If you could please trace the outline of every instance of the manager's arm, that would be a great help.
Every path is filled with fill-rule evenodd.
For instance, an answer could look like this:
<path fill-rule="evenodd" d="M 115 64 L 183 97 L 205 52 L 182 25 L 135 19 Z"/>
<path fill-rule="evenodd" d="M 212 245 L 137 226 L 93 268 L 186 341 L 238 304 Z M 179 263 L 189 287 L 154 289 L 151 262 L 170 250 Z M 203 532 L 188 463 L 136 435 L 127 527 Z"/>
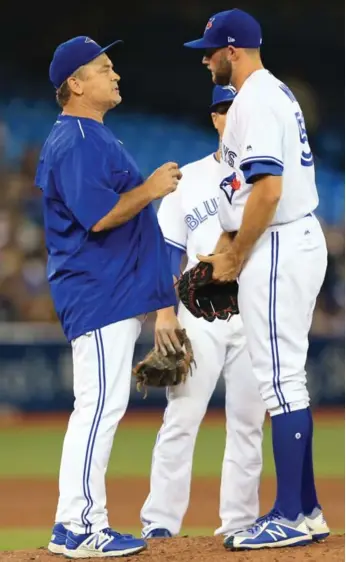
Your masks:
<path fill-rule="evenodd" d="M 162 197 L 175 190 L 181 177 L 181 173 L 176 163 L 172 162 L 166 163 L 155 171 L 142 185 L 124 193 L 118 193 L 112 172 L 106 147 L 100 143 L 100 139 L 91 134 L 83 138 L 77 139 L 71 149 L 66 151 L 53 167 L 53 172 L 57 190 L 65 204 L 86 231 L 98 232 L 114 228 L 130 220 L 152 201 Z M 112 167 L 121 166 L 121 162 L 112 162 Z"/>
<path fill-rule="evenodd" d="M 181 352 L 181 346 L 176 331 L 182 329 L 176 314 L 174 306 L 173 306 L 157 310 L 157 315 L 155 327 L 155 343 L 156 349 L 159 349 L 163 355 L 167 355 L 169 353 Z M 167 250 L 173 275 L 173 279 L 174 285 L 177 281 L 179 276 L 181 262 L 185 254 L 186 253 L 182 250 L 167 243 Z"/>
<path fill-rule="evenodd" d="M 165 164 L 156 170 L 148 179 L 148 180 L 138 187 L 121 195 L 118 201 L 112 209 L 90 229 L 94 232 L 98 232 L 111 229 L 119 226 L 127 222 L 135 216 L 152 201 L 163 197 L 176 189 L 178 182 L 181 177 L 181 173 L 176 163 L 171 162 Z"/>
<path fill-rule="evenodd" d="M 176 191 L 163 199 L 158 212 L 158 219 L 165 241 L 174 285 L 180 276 L 182 260 L 186 255 L 186 250 L 188 235 L 186 220 L 181 198 L 185 183 L 188 180 L 184 173 L 184 177 L 180 183 Z M 181 329 L 174 306 L 157 310 L 157 317 L 155 327 L 155 345 L 164 355 L 181 351 L 181 346 L 176 331 Z"/>

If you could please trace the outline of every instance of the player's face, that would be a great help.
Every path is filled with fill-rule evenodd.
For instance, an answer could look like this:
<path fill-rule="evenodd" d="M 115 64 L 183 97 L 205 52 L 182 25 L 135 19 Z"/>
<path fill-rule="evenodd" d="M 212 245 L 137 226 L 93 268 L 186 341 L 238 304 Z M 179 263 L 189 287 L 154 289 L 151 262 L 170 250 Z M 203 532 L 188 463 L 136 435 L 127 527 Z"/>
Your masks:
<path fill-rule="evenodd" d="M 208 67 L 212 75 L 212 79 L 215 84 L 224 86 L 229 85 L 231 81 L 232 71 L 232 63 L 230 59 L 229 48 L 223 48 L 219 49 L 207 49 L 201 62 Z"/>
<path fill-rule="evenodd" d="M 226 123 L 227 115 L 228 111 L 232 104 L 233 103 L 222 103 L 217 106 L 216 105 L 215 111 L 211 113 L 211 115 L 214 126 L 218 133 L 221 138 L 223 135 Z"/>
<path fill-rule="evenodd" d="M 212 119 L 214 126 L 218 133 L 220 137 L 222 137 L 224 132 L 226 122 L 227 114 L 228 113 L 223 114 L 215 112 L 216 113 L 212 113 Z"/>
<path fill-rule="evenodd" d="M 107 55 L 103 53 L 84 67 L 82 75 L 82 93 L 91 105 L 107 110 L 112 108 L 121 103 L 122 99 L 120 95 L 119 86 L 120 76 L 114 71 L 112 62 Z"/>

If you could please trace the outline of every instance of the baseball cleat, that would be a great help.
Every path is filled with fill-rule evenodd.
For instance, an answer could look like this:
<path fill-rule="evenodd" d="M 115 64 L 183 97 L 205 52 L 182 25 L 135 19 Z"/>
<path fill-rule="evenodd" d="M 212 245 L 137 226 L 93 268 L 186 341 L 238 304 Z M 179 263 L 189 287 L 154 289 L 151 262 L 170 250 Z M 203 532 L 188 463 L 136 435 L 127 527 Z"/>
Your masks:
<path fill-rule="evenodd" d="M 304 516 L 299 516 L 296 521 L 290 521 L 284 518 L 276 511 L 272 511 L 267 515 L 258 519 L 254 525 L 248 529 L 229 535 L 224 541 L 224 547 L 228 550 L 253 550 L 265 548 L 274 548 L 298 546 L 304 546 L 312 543 L 312 537 L 308 528 Z"/>
<path fill-rule="evenodd" d="M 123 535 L 109 528 L 107 528 L 97 532 L 88 534 L 76 534 L 68 530 L 64 554 L 68 558 L 76 559 L 93 558 L 97 558 L 118 557 L 127 556 L 138 553 L 145 549 L 147 546 L 146 540 L 134 538 L 130 535 Z"/>
<path fill-rule="evenodd" d="M 68 530 L 64 525 L 60 523 L 56 523 L 53 528 L 50 542 L 48 545 L 48 549 L 51 553 L 56 554 L 65 554 L 65 547 Z M 126 538 L 134 538 L 134 535 L 130 534 L 124 534 L 123 537 Z"/>
<path fill-rule="evenodd" d="M 171 538 L 172 536 L 171 532 L 167 529 L 163 528 L 155 528 L 157 529 L 153 529 L 144 535 L 144 537 L 145 539 L 150 538 Z"/>
<path fill-rule="evenodd" d="M 316 507 L 309 516 L 305 516 L 306 523 L 311 534 L 312 540 L 316 542 L 325 540 L 329 536 L 330 530 L 325 520 L 322 512 L 320 508 Z"/>
<path fill-rule="evenodd" d="M 60 523 L 56 523 L 53 528 L 51 538 L 48 547 L 49 552 L 56 554 L 64 554 L 65 550 L 65 546 L 67 534 L 68 531 L 64 525 Z"/>

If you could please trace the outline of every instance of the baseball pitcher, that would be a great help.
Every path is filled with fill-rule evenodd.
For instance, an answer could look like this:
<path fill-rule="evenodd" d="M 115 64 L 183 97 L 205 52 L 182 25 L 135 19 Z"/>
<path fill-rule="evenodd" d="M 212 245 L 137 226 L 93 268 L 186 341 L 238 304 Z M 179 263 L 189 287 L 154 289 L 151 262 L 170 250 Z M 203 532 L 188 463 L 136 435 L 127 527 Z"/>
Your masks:
<path fill-rule="evenodd" d="M 254 526 L 238 534 L 231 533 L 224 543 L 226 548 L 237 550 L 306 545 L 315 540 L 325 539 L 329 533 L 315 489 L 312 452 L 313 425 L 306 382 L 305 366 L 308 348 L 308 336 L 316 300 L 325 276 L 327 261 L 326 242 L 320 225 L 314 213 L 318 203 L 313 159 L 301 107 L 290 89 L 263 66 L 260 54 L 262 35 L 259 23 L 248 13 L 236 9 L 215 14 L 208 22 L 203 37 L 185 46 L 204 50 L 203 64 L 210 70 L 214 84 L 233 85 L 238 93 L 228 114 L 222 139 L 220 173 L 220 205 L 219 214 L 223 230 L 228 233 L 228 247 L 212 256 L 200 252 L 199 260 L 212 264 L 214 281 L 225 282 L 239 279 L 239 308 L 244 324 L 253 370 L 271 418 L 277 481 L 277 495 L 272 511 L 258 520 Z M 232 184 L 224 180 L 231 175 L 238 180 Z"/>

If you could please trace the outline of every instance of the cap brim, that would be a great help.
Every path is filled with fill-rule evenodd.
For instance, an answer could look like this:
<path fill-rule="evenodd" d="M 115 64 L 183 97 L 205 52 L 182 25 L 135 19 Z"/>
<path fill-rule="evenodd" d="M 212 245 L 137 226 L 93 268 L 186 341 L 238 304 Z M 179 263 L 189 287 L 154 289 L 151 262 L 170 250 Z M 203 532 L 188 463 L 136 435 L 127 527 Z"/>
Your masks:
<path fill-rule="evenodd" d="M 189 48 L 198 49 L 220 49 L 225 47 L 228 45 L 222 44 L 216 44 L 211 41 L 209 41 L 204 37 L 190 42 L 184 43 L 184 46 Z"/>
<path fill-rule="evenodd" d="M 185 47 L 196 49 L 200 49 L 213 48 L 213 46 L 203 38 L 185 43 L 184 44 Z"/>
<path fill-rule="evenodd" d="M 215 104 L 210 105 L 209 109 L 212 111 L 216 109 L 217 109 L 218 106 L 225 104 L 227 104 L 227 103 L 231 105 L 233 103 L 234 99 L 234 98 L 231 100 L 224 100 L 213 103 Z"/>
<path fill-rule="evenodd" d="M 117 40 L 113 42 L 105 47 L 101 49 L 100 54 L 105 52 L 109 50 L 109 49 L 117 44 L 122 44 L 124 43 L 123 40 Z"/>

